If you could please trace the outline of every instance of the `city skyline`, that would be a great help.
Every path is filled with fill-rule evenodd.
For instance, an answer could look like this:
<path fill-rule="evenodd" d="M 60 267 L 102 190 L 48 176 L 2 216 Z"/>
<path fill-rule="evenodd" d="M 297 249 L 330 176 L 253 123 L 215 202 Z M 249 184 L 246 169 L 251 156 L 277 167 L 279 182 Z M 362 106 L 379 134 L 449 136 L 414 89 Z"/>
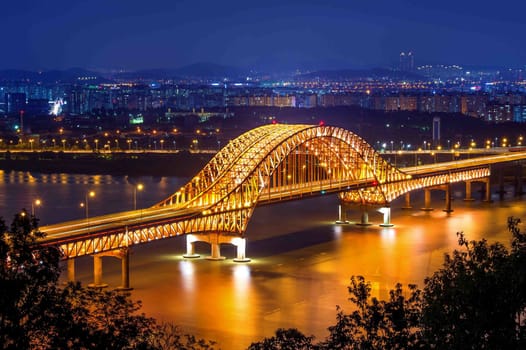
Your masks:
<path fill-rule="evenodd" d="M 0 26 L 4 34 L 5 55 L 0 56 L 0 69 L 66 69 L 72 67 L 95 69 L 137 70 L 151 68 L 175 68 L 198 62 L 210 62 L 238 67 L 264 70 L 368 68 L 378 66 L 397 67 L 400 52 L 413 52 L 416 66 L 431 63 L 456 63 L 465 65 L 498 66 L 522 68 L 526 62 L 526 49 L 520 45 L 522 32 L 526 29 L 520 14 L 526 9 L 526 4 L 517 1 L 505 0 L 496 9 L 487 1 L 472 1 L 454 2 L 449 0 L 431 4 L 425 4 L 410 0 L 396 2 L 378 1 L 373 4 L 334 0 L 329 2 L 292 0 L 285 3 L 271 0 L 263 6 L 249 6 L 237 0 L 228 0 L 220 3 L 208 1 L 160 1 L 149 7 L 138 1 L 115 1 L 108 3 L 99 0 L 83 3 L 54 0 L 46 3 L 29 0 L 5 4 Z"/>

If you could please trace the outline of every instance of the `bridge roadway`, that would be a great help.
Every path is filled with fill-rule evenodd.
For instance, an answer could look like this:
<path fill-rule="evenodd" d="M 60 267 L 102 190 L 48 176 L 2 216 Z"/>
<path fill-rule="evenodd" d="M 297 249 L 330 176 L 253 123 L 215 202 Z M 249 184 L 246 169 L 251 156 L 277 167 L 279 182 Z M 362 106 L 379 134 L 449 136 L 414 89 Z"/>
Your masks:
<path fill-rule="evenodd" d="M 48 244 L 61 244 L 84 239 L 90 236 L 112 233 L 128 229 L 146 227 L 151 223 L 162 224 L 163 222 L 170 223 L 195 217 L 201 214 L 207 207 L 197 208 L 177 208 L 169 207 L 144 208 L 139 210 L 119 212 L 102 216 L 98 216 L 44 226 L 39 229 L 47 235 L 41 242 Z M 266 194 L 259 199 L 257 206 L 288 200 L 293 200 L 308 196 L 312 196 L 370 187 L 374 184 L 374 178 L 350 181 L 346 180 L 327 180 L 308 183 L 308 186 L 303 185 L 281 186 Z M 510 152 L 504 154 L 470 159 L 400 168 L 400 170 L 414 179 L 434 175 L 447 173 L 453 171 L 487 166 L 493 164 L 522 160 L 526 158 L 526 152 Z"/>

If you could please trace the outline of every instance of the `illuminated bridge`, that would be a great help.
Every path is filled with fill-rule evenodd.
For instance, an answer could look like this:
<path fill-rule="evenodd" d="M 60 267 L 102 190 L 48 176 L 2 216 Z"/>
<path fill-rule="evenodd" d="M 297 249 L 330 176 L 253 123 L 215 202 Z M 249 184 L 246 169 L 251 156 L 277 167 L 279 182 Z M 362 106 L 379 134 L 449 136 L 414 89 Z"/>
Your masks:
<path fill-rule="evenodd" d="M 186 258 L 195 257 L 194 242 L 203 241 L 211 245 L 211 259 L 221 259 L 220 244 L 227 243 L 237 246 L 237 261 L 248 261 L 245 256 L 245 230 L 256 206 L 333 193 L 337 193 L 341 201 L 339 222 L 346 223 L 345 208 L 350 204 L 360 204 L 362 209 L 360 224 L 368 225 L 367 206 L 379 206 L 384 214 L 383 226 L 390 226 L 390 202 L 399 196 L 406 195 L 406 205 L 410 204 L 409 192 L 420 189 L 425 189 L 425 209 L 429 209 L 431 188 L 446 190 L 446 210 L 451 212 L 450 183 L 466 182 L 466 199 L 471 199 L 471 183 L 478 181 L 486 184 L 486 195 L 489 200 L 489 177 L 491 164 L 525 159 L 526 152 L 516 152 L 499 155 L 398 169 L 381 157 L 369 144 L 356 134 L 341 128 L 329 126 L 271 124 L 251 130 L 231 141 L 211 159 L 205 167 L 184 186 L 152 207 L 41 227 L 47 236 L 42 243 L 60 247 L 68 261 L 68 279 L 74 280 L 74 258 L 86 255 L 94 256 L 94 286 L 101 286 L 102 256 L 115 256 L 122 260 L 122 287 L 129 288 L 128 255 L 130 246 L 155 240 L 186 234 L 187 244 Z"/>

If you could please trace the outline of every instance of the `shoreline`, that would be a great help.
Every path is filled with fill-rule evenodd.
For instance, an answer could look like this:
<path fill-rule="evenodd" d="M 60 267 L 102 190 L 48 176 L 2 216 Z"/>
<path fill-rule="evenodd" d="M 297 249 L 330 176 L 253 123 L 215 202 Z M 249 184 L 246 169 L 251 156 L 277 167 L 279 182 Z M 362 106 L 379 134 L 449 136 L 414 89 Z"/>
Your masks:
<path fill-rule="evenodd" d="M 7 152 L 0 153 L 0 169 L 6 171 L 24 171 L 44 173 L 64 173 L 93 175 L 97 174 L 114 175 L 145 176 L 167 176 L 190 177 L 198 173 L 209 160 L 213 157 L 214 153 L 191 153 L 187 151 L 173 152 L 113 152 L 109 153 L 81 152 L 55 152 L 51 151 L 39 152 Z"/>

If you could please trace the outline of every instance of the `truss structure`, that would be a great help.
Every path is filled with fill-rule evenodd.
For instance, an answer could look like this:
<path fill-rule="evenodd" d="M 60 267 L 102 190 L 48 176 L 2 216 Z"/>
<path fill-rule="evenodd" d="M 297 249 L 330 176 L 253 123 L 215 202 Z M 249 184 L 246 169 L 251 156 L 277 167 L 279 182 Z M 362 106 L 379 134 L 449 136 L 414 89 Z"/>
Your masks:
<path fill-rule="evenodd" d="M 76 235 L 60 234 L 60 239 L 49 237 L 49 241 L 61 246 L 67 257 L 72 257 L 114 250 L 132 245 L 183 234 L 217 234 L 242 238 L 255 206 L 328 193 L 338 193 L 344 202 L 385 205 L 400 195 L 416 189 L 461 181 L 466 181 L 489 176 L 489 166 L 451 169 L 413 175 L 398 169 L 381 157 L 364 139 L 347 130 L 332 126 L 269 124 L 249 131 L 231 141 L 211 159 L 207 165 L 182 188 L 147 210 L 149 214 L 142 217 L 141 222 L 115 223 L 96 230 L 92 229 L 89 235 Z M 165 212 L 161 218 L 155 212 Z"/>

